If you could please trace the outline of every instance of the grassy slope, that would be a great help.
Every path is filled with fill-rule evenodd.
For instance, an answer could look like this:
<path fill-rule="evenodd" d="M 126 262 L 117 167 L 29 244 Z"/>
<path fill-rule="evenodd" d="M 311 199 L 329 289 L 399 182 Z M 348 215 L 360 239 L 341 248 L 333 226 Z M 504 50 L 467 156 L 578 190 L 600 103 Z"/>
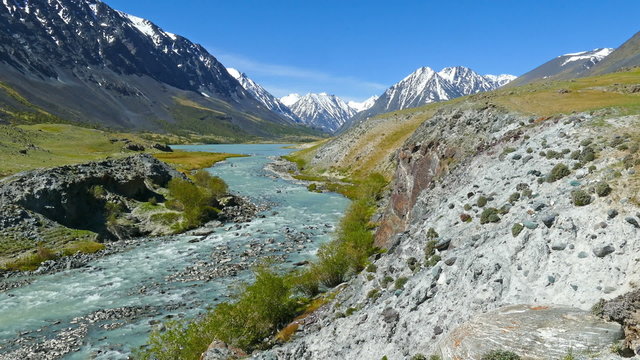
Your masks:
<path fill-rule="evenodd" d="M 187 172 L 194 170 L 211 167 L 216 163 L 232 157 L 243 157 L 247 155 L 221 153 L 199 152 L 176 151 L 171 153 L 158 153 L 153 155 L 158 159 L 174 166 L 178 171 Z"/>
<path fill-rule="evenodd" d="M 8 125 L 0 125 L 0 173 L 0 178 L 17 172 L 45 167 L 52 167 L 101 159 L 109 157 L 121 157 L 133 154 L 134 152 L 123 149 L 124 143 L 120 142 L 113 143 L 108 140 L 115 138 L 119 139 L 126 138 L 132 141 L 149 147 L 151 143 L 134 134 L 114 133 L 91 129 L 65 124 L 37 124 L 16 126 Z M 20 154 L 21 150 L 26 150 L 26 154 Z"/>
<path fill-rule="evenodd" d="M 619 90 L 626 85 L 640 84 L 640 68 L 631 71 L 565 81 L 540 81 L 520 87 L 503 89 L 474 95 L 434 104 L 379 115 L 370 121 L 378 120 L 375 126 L 349 144 L 348 154 L 342 162 L 334 165 L 331 169 L 317 168 L 306 168 L 306 174 L 320 174 L 328 171 L 345 176 L 358 177 L 377 171 L 382 172 L 385 177 L 390 178 L 394 170 L 387 166 L 388 156 L 398 149 L 420 124 L 429 119 L 441 107 L 454 105 L 461 102 L 493 103 L 517 112 L 539 116 L 544 118 L 557 114 L 564 114 L 573 112 L 594 111 L 607 108 L 620 115 L 640 113 L 640 93 L 630 93 Z M 319 145 L 293 154 L 292 159 L 300 159 L 307 163 L 323 147 Z M 374 151 L 366 150 L 367 146 L 372 144 Z M 562 88 L 570 91 L 565 93 L 559 93 Z"/>

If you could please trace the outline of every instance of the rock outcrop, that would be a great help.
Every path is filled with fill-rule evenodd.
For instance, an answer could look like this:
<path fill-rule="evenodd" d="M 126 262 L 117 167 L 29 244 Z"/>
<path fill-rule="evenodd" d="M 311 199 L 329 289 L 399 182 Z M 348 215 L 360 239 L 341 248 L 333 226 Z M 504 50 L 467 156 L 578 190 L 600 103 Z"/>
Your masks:
<path fill-rule="evenodd" d="M 640 278 L 636 255 L 640 249 L 640 231 L 625 217 L 638 221 L 638 207 L 634 202 L 638 184 L 636 170 L 638 163 L 636 132 L 639 116 L 614 117 L 595 112 L 540 118 L 511 113 L 490 104 L 467 104 L 445 107 L 412 135 L 396 156 L 399 163 L 392 187 L 393 192 L 377 235 L 377 243 L 388 251 L 371 259 L 377 271 L 361 273 L 344 285 L 334 301 L 315 312 L 314 322 L 301 328 L 291 341 L 253 358 L 261 359 L 314 359 L 318 358 L 407 359 L 417 355 L 440 355 L 447 358 L 479 359 L 482 351 L 505 350 L 536 359 L 546 358 L 542 349 L 554 345 L 551 357 L 572 353 L 575 358 L 585 358 L 584 344 L 601 359 L 618 358 L 609 347 L 623 335 L 618 324 L 593 319 L 588 313 L 600 298 L 610 299 L 633 290 Z M 465 329 L 477 328 L 482 319 L 491 319 L 494 324 L 467 339 L 484 339 L 483 346 L 464 356 L 450 348 L 451 338 Z M 500 321 L 532 320 L 518 329 L 523 335 L 545 343 L 533 350 L 531 341 L 506 341 L 507 335 L 501 333 Z M 544 312 L 507 315 L 501 308 L 518 304 L 533 310 L 542 305 L 550 307 Z M 546 316 L 556 319 L 544 326 Z M 548 334 L 563 334 L 552 341 Z"/>

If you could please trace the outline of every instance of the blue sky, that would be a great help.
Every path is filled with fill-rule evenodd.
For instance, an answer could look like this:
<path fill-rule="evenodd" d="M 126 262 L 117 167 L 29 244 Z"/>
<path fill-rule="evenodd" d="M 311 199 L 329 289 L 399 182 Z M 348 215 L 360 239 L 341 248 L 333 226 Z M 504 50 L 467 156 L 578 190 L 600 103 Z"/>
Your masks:
<path fill-rule="evenodd" d="M 167 31 L 179 34 L 203 45 L 226 66 L 238 68 L 278 97 L 293 92 L 328 92 L 350 100 L 362 100 L 382 91 L 423 65 L 438 70 L 447 66 L 465 65 L 482 74 L 508 73 L 520 75 L 558 55 L 603 47 L 616 47 L 640 30 L 640 0 L 606 0 L 592 1 L 546 0 L 530 1 L 508 0 L 413 1 L 351 0 L 134 0 L 105 0 L 107 4 L 119 10 L 149 19 Z"/>

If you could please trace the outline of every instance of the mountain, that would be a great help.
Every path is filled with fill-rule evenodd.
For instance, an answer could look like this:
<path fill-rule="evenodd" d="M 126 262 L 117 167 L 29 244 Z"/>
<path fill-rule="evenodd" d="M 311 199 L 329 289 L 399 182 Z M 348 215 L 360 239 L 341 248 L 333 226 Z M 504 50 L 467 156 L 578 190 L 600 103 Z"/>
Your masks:
<path fill-rule="evenodd" d="M 0 80 L 8 90 L 0 92 L 0 101 L 5 113 L 15 121 L 27 121 L 17 116 L 24 108 L 23 103 L 28 102 L 38 109 L 35 114 L 46 112 L 69 121 L 90 123 L 105 127 L 144 130 L 184 132 L 215 135 L 222 138 L 255 136 L 271 137 L 308 131 L 294 124 L 293 120 L 272 112 L 245 90 L 207 50 L 183 37 L 165 31 L 149 21 L 117 11 L 97 0 L 22 0 L 0 2 Z M 12 101 L 18 93 L 24 101 Z"/>
<path fill-rule="evenodd" d="M 347 123 L 346 127 L 375 115 L 392 111 L 414 107 L 434 102 L 450 100 L 457 97 L 474 94 L 479 92 L 492 90 L 504 85 L 516 77 L 509 75 L 489 75 L 483 76 L 466 67 L 458 66 L 445 68 L 438 72 L 428 67 L 422 67 L 388 89 L 378 98 L 370 108 L 359 113 Z"/>
<path fill-rule="evenodd" d="M 545 79 L 554 80 L 564 80 L 587 75 L 589 70 L 605 58 L 615 50 L 608 48 L 599 48 L 590 51 L 586 51 L 561 55 L 522 75 L 508 85 L 511 87 L 518 86 L 539 80 Z"/>
<path fill-rule="evenodd" d="M 290 106 L 291 110 L 308 126 L 314 128 L 330 133 L 337 131 L 347 120 L 356 114 L 356 110 L 352 108 L 340 98 L 334 95 L 329 95 L 326 93 L 310 93 L 301 97 Z M 287 100 L 291 100 L 298 96 L 296 93 L 288 96 Z"/>
<path fill-rule="evenodd" d="M 282 103 L 286 106 L 290 107 L 299 100 L 302 96 L 296 93 L 292 93 L 279 99 L 281 103 Z"/>
<path fill-rule="evenodd" d="M 368 109 L 372 107 L 377 99 L 380 97 L 378 96 L 373 96 L 369 98 L 362 102 L 349 101 L 347 104 L 357 112 L 360 112 Z"/>
<path fill-rule="evenodd" d="M 640 32 L 638 32 L 609 55 L 589 70 L 586 75 L 595 75 L 604 74 L 617 71 L 629 67 L 640 66 Z"/>
<path fill-rule="evenodd" d="M 268 91 L 251 79 L 247 77 L 247 75 L 233 68 L 227 68 L 228 73 L 235 78 L 243 87 L 247 91 L 256 99 L 262 103 L 268 109 L 297 123 L 301 123 L 301 120 L 286 106 L 278 99 L 268 92 Z"/>

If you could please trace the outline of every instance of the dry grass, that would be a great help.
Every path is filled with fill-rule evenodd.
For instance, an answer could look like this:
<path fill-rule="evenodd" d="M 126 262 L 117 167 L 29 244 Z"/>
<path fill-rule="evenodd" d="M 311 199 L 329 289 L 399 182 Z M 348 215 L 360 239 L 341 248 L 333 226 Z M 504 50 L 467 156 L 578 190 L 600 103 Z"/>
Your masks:
<path fill-rule="evenodd" d="M 546 82 L 538 82 L 517 88 L 499 90 L 490 94 L 493 101 L 507 108 L 524 113 L 543 116 L 595 110 L 612 107 L 618 107 L 636 113 L 640 110 L 640 93 L 623 93 L 613 91 L 610 87 L 616 84 L 640 84 L 640 69 L 628 72 L 615 73 L 602 76 L 583 78 L 568 81 Z M 568 93 L 558 93 L 562 89 L 570 90 Z"/>
<path fill-rule="evenodd" d="M 182 172 L 188 172 L 199 169 L 211 167 L 218 162 L 226 160 L 227 158 L 238 157 L 243 157 L 247 155 L 221 153 L 199 152 L 176 151 L 169 153 L 161 153 L 153 154 L 156 158 L 172 165 Z"/>

